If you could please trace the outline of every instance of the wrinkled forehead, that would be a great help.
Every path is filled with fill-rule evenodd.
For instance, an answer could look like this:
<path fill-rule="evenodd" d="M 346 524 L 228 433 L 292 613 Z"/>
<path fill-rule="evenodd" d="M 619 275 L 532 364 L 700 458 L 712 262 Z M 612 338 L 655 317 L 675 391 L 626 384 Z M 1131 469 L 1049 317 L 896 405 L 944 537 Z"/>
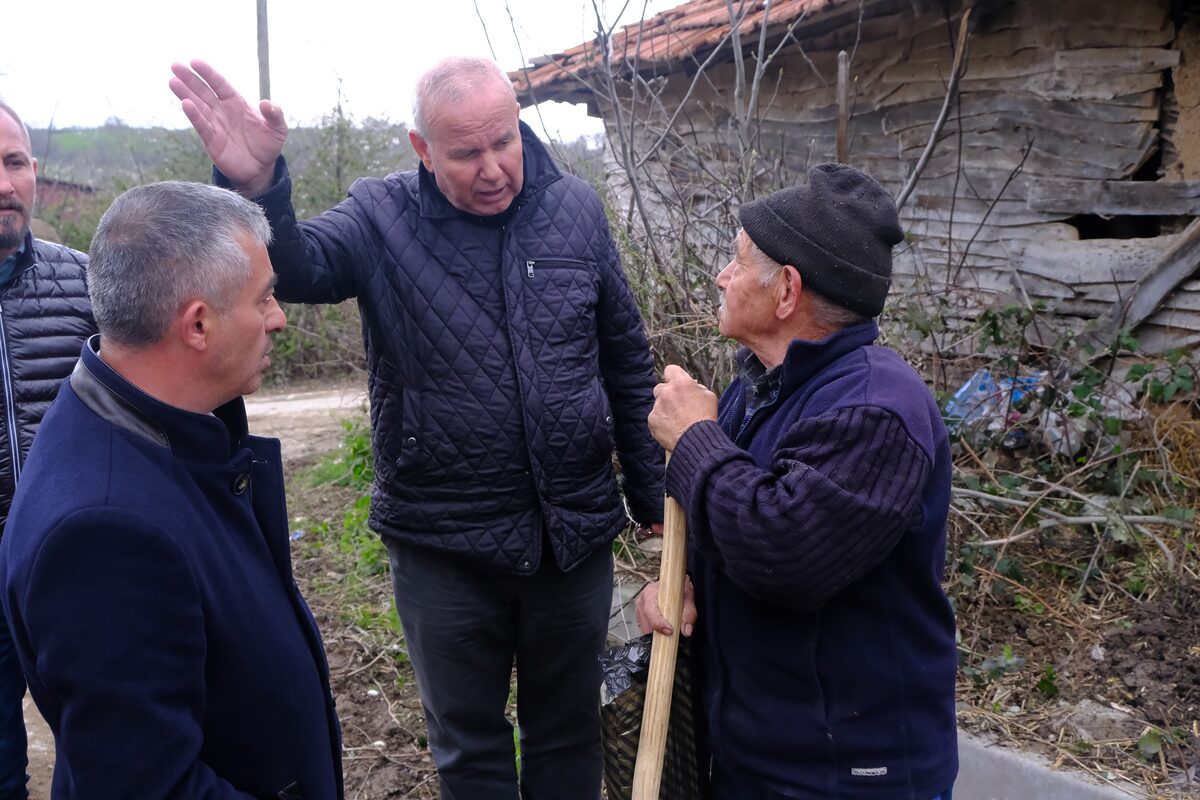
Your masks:
<path fill-rule="evenodd" d="M 748 257 L 760 254 L 761 251 L 745 231 L 745 229 L 739 228 L 735 237 L 735 246 L 736 252 L 739 257 Z"/>
<path fill-rule="evenodd" d="M 510 89 L 493 83 L 471 86 L 435 101 L 427 110 L 426 118 L 431 133 L 452 133 L 459 130 L 474 130 L 486 128 L 517 128 L 520 107 Z"/>

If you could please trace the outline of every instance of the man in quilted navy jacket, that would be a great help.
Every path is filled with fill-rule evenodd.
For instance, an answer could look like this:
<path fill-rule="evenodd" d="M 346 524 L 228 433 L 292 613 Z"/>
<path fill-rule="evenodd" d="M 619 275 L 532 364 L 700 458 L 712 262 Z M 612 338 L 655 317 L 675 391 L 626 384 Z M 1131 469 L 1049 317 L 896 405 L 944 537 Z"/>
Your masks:
<path fill-rule="evenodd" d="M 531 130 L 519 122 L 513 87 L 495 64 L 481 59 L 451 57 L 432 68 L 418 83 L 411 142 L 421 161 L 419 170 L 355 182 L 345 202 L 311 220 L 297 223 L 290 201 L 290 178 L 280 153 L 287 130 L 279 107 L 266 100 L 254 108 L 204 62 L 175 66 L 171 85 L 217 167 L 217 179 L 262 204 L 276 234 L 271 253 L 281 299 L 316 303 L 358 298 L 368 361 L 376 476 L 369 521 L 389 547 L 397 603 L 425 707 L 431 745 L 446 798 L 594 798 L 599 796 L 598 656 L 604 643 L 613 574 L 610 543 L 625 521 L 611 454 L 618 452 L 629 509 L 641 525 L 661 523 L 662 453 L 645 425 L 655 380 L 648 345 L 597 195 L 583 182 L 559 172 Z M 504 715 L 514 659 L 517 671 L 521 775 L 515 769 L 512 730 Z"/>
<path fill-rule="evenodd" d="M 0 102 L 0 538 L 4 532 L 6 519 L 23 464 L 44 413 L 77 360 L 83 340 L 95 330 L 86 288 L 86 254 L 31 236 L 30 225 L 36 190 L 37 160 L 33 157 L 29 133 L 12 107 Z M 0 800 L 26 799 L 26 736 L 22 706 L 26 687 L 9 629 L 0 615 Z"/>
<path fill-rule="evenodd" d="M 695 625 L 704 674 L 703 692 L 716 800 L 948 800 L 957 769 L 954 697 L 956 624 L 941 585 L 951 478 L 950 449 L 939 411 L 923 380 L 894 351 L 873 344 L 890 281 L 892 247 L 903 239 L 893 199 L 873 180 L 848 166 L 829 164 L 810 169 L 809 182 L 741 206 L 735 256 L 716 278 L 721 294 L 720 331 L 744 345 L 738 352 L 739 376 L 719 400 L 676 366 L 667 367 L 650 419 L 651 431 L 671 453 L 666 490 L 686 508 L 691 545 L 689 568 L 695 591 L 685 598 L 684 635 Z M 656 585 L 638 599 L 642 629 L 671 632 L 658 609 Z"/>

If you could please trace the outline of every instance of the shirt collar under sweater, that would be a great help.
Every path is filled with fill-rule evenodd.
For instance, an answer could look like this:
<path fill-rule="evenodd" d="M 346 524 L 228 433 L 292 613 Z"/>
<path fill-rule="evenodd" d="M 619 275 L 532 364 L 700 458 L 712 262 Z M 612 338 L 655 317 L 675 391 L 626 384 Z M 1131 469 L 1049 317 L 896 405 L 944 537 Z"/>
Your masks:
<path fill-rule="evenodd" d="M 880 336 L 877 324 L 871 321 L 837 331 L 820 340 L 795 339 L 789 345 L 782 363 L 769 371 L 748 347 L 740 347 L 735 357 L 739 376 L 745 384 L 746 398 L 749 405 L 751 390 L 757 386 L 756 392 L 770 391 L 775 385 L 786 395 L 830 364 L 853 350 L 872 344 Z"/>

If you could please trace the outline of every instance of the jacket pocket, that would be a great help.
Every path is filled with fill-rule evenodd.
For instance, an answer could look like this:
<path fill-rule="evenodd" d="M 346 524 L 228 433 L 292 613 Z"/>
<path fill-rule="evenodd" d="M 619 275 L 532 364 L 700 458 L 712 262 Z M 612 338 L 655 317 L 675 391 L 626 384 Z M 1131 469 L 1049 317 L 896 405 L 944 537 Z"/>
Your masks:
<path fill-rule="evenodd" d="M 386 482 L 394 478 L 410 476 L 422 469 L 426 461 L 422 444 L 423 433 L 420 421 L 417 393 L 393 386 L 373 423 L 377 427 L 382 426 L 386 432 L 379 442 L 381 455 L 377 460 L 381 472 L 380 479 Z"/>
<path fill-rule="evenodd" d="M 595 317 L 599 286 L 599 273 L 596 264 L 585 260 L 569 258 L 544 258 L 523 261 L 523 293 L 526 313 L 531 334 L 541 337 L 546 344 L 566 347 L 565 352 L 585 350 L 594 345 L 596 333 Z"/>

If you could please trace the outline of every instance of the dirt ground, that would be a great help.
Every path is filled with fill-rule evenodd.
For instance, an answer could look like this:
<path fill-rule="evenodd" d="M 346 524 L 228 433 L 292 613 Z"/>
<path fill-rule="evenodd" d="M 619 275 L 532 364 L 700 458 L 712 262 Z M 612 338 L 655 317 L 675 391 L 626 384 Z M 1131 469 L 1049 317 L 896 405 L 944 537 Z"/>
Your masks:
<path fill-rule="evenodd" d="M 978 664 L 982 656 L 1009 652 L 1023 660 L 984 680 L 964 672 L 959 683 L 960 726 L 993 734 L 1011 745 L 1048 754 L 1061 768 L 1085 771 L 1098 781 L 1130 779 L 1154 798 L 1200 797 L 1200 599 L 1200 585 L 1195 578 L 1196 557 L 1193 553 L 1174 584 L 1147 598 L 1101 582 L 1087 589 L 1080 601 L 1063 600 L 1079 588 L 1064 580 L 1061 585 L 1017 583 L 995 573 L 978 576 L 995 584 L 987 591 L 950 584 L 956 602 L 965 663 Z M 333 484 L 310 486 L 295 480 L 346 436 L 342 420 L 366 418 L 362 387 L 263 392 L 248 401 L 252 432 L 281 437 L 289 485 L 295 575 L 322 628 L 343 732 L 347 799 L 437 798 L 437 779 L 427 748 L 419 700 L 401 635 L 379 624 L 392 610 L 391 590 L 385 574 L 358 575 L 332 530 L 359 493 Z M 53 739 L 27 702 L 33 800 L 46 800 L 53 760 Z M 1159 745 L 1140 752 L 1136 745 L 1155 729 L 1169 734 Z M 1044 558 L 1053 563 L 1057 554 L 1046 546 Z M 653 561 L 640 569 L 653 575 Z M 950 553 L 960 547 L 952 538 Z"/>

